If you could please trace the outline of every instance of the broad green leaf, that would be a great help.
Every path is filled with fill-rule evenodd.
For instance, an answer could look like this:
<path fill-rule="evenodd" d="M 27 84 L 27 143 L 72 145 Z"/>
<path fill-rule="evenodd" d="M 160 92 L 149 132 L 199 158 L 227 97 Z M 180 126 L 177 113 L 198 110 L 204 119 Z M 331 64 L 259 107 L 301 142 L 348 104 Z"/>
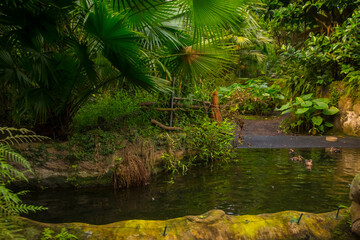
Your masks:
<path fill-rule="evenodd" d="M 297 114 L 302 114 L 308 111 L 310 109 L 308 108 L 301 108 L 297 109 L 298 110 L 294 113 Z"/>
<path fill-rule="evenodd" d="M 328 109 L 324 109 L 322 113 L 325 115 L 333 115 L 339 112 L 339 109 L 333 106 L 332 107 Z"/>
<path fill-rule="evenodd" d="M 327 103 L 323 102 L 315 102 L 316 104 L 315 103 L 314 108 L 319 109 L 328 109 L 329 108 Z"/>
<path fill-rule="evenodd" d="M 301 104 L 305 103 L 303 99 L 300 97 L 296 97 L 296 102 L 301 103 Z"/>
<path fill-rule="evenodd" d="M 323 118 L 319 116 L 314 116 L 313 118 L 312 116 L 312 121 L 314 125 L 319 126 L 322 124 L 323 120 Z"/>
<path fill-rule="evenodd" d="M 302 99 L 305 100 L 309 100 L 311 98 L 313 94 L 311 93 L 306 95 L 301 96 Z"/>
<path fill-rule="evenodd" d="M 283 115 L 293 112 L 292 111 L 292 109 L 289 109 L 284 111 L 280 114 Z"/>
<path fill-rule="evenodd" d="M 301 102 L 301 106 L 304 107 L 308 107 L 312 106 L 312 102 L 310 101 L 304 101 L 302 104 Z"/>
<path fill-rule="evenodd" d="M 286 104 L 281 106 L 278 110 L 278 111 L 282 111 L 288 109 L 290 107 L 290 103 L 288 103 Z"/>
<path fill-rule="evenodd" d="M 318 103 L 316 102 L 321 102 L 329 104 L 330 103 L 330 99 L 326 98 L 318 98 L 311 101 Z"/>
<path fill-rule="evenodd" d="M 323 124 L 327 127 L 333 127 L 334 125 L 332 123 L 326 122 Z"/>

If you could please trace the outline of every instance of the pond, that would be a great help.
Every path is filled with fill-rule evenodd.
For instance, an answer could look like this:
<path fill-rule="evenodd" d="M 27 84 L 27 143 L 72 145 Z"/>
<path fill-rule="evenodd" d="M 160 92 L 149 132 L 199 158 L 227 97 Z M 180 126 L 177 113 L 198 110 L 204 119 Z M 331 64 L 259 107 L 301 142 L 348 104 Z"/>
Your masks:
<path fill-rule="evenodd" d="M 110 188 L 99 188 L 74 190 L 69 189 L 46 190 L 39 192 L 32 192 L 26 196 L 25 203 L 36 204 L 48 207 L 47 211 L 26 216 L 37 221 L 56 223 L 63 222 L 83 222 L 93 224 L 102 224 L 131 219 L 166 219 L 179 217 L 187 215 L 198 215 L 212 209 L 220 209 L 231 215 L 270 213 L 286 210 L 295 210 L 318 213 L 335 210 L 340 205 L 350 205 L 349 196 L 349 186 L 353 178 L 360 170 L 360 149 L 342 149 L 342 153 L 331 153 L 325 149 L 295 149 L 298 153 L 307 158 L 313 158 L 313 169 L 308 169 L 301 163 L 290 161 L 288 149 L 236 149 L 234 161 L 210 167 L 195 167 L 187 175 L 174 177 L 174 183 L 169 175 L 158 175 L 145 187 L 115 191 Z"/>

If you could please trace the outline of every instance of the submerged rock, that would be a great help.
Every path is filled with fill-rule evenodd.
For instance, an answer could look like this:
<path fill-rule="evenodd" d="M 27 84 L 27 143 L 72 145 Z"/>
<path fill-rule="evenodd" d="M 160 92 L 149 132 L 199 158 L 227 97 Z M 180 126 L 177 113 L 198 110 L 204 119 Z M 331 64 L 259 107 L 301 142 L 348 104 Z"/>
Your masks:
<path fill-rule="evenodd" d="M 18 222 L 22 226 L 23 232 L 28 240 L 41 238 L 41 231 L 45 228 L 50 228 L 55 231 L 60 231 L 60 229 L 65 227 L 67 231 L 78 236 L 79 239 L 149 239 L 179 239 L 183 240 L 190 239 L 215 239 L 219 240 L 226 239 L 242 239 L 253 240 L 272 239 L 276 240 L 285 239 L 331 239 L 332 235 L 336 228 L 346 217 L 346 211 L 342 210 L 336 219 L 336 211 L 327 213 L 320 214 L 304 213 L 299 222 L 299 218 L 302 212 L 292 211 L 287 211 L 271 214 L 233 216 L 227 215 L 222 210 L 212 210 L 202 215 L 196 216 L 189 216 L 167 220 L 132 220 L 124 221 L 103 225 L 93 225 L 82 223 L 74 223 L 52 224 L 42 223 L 23 218 L 18 218 Z"/>
<path fill-rule="evenodd" d="M 360 236 L 360 174 L 356 175 L 352 182 L 350 192 L 350 199 L 352 202 L 350 209 L 352 232 Z"/>

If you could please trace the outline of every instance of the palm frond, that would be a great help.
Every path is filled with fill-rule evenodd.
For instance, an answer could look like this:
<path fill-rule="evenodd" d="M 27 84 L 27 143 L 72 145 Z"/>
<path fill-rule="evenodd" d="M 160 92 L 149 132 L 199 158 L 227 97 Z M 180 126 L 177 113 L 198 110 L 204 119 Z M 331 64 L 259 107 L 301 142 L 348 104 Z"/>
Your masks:
<path fill-rule="evenodd" d="M 114 9 L 120 10 L 124 9 L 128 9 L 140 11 L 144 9 L 154 8 L 155 7 L 159 5 L 157 4 L 161 4 L 165 1 L 161 0 L 113 0 L 113 5 Z"/>
<path fill-rule="evenodd" d="M 202 43 L 206 40 L 213 39 L 221 38 L 229 27 L 230 25 L 235 27 L 241 23 L 242 19 L 241 15 L 237 11 L 238 7 L 243 5 L 240 1 L 232 0 L 228 1 L 218 0 L 178 0 L 177 3 L 184 18 L 183 19 L 184 23 L 188 29 L 191 29 L 194 37 L 194 41 Z"/>
<path fill-rule="evenodd" d="M 99 41 L 103 54 L 109 61 L 129 83 L 143 88 L 147 90 L 155 89 L 158 86 L 154 80 L 155 80 L 147 71 L 147 65 L 146 61 L 142 56 L 141 48 L 137 42 L 143 38 L 138 34 L 128 29 L 121 15 L 114 15 L 109 12 L 104 3 L 94 2 L 94 11 L 90 13 L 85 24 L 85 29 Z"/>
<path fill-rule="evenodd" d="M 261 63 L 268 57 L 260 52 L 261 51 L 255 50 L 251 50 L 249 53 L 249 55 L 253 57 L 260 63 Z"/>
<path fill-rule="evenodd" d="M 234 39 L 236 44 L 241 48 L 247 47 L 248 46 L 252 44 L 252 42 L 249 38 L 241 36 L 235 36 Z"/>
<path fill-rule="evenodd" d="M 214 47 L 211 45 L 204 48 L 195 48 L 195 49 L 191 46 L 186 47 L 181 50 L 177 50 L 173 49 L 172 53 L 163 59 L 165 66 L 172 72 L 174 77 L 180 81 L 191 81 L 189 82 L 204 80 L 213 80 L 219 78 L 221 78 L 225 71 L 229 71 L 235 59 L 234 56 L 227 49 L 218 47 Z"/>

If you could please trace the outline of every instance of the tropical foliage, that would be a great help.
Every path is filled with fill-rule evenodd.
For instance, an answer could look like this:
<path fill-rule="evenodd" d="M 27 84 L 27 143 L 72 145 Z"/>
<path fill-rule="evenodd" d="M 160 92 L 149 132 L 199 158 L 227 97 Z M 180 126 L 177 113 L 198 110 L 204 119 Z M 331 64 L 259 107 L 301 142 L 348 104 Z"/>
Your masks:
<path fill-rule="evenodd" d="M 15 119 L 27 118 L 29 124 L 44 124 L 51 125 L 51 130 L 57 136 L 68 134 L 71 121 L 82 105 L 95 93 L 110 86 L 127 89 L 137 86 L 150 91 L 157 89 L 165 90 L 165 79 L 176 79 L 173 85 L 178 91 L 179 96 L 196 81 L 219 78 L 231 68 L 231 58 L 225 58 L 227 50 L 218 43 L 230 32 L 241 28 L 247 15 L 245 2 L 233 0 L 226 2 L 215 0 L 210 4 L 206 1 L 173 1 L 153 0 L 144 2 L 135 0 L 131 1 L 52 1 L 22 0 L 21 2 L 8 0 L 0 3 L 1 46 L 0 53 L 0 81 L 3 91 L 1 97 L 6 111 L 2 112 L 3 117 L 11 111 Z"/>
<path fill-rule="evenodd" d="M 302 133 L 306 133 L 314 135 L 324 133 L 326 127 L 330 128 L 334 125 L 327 121 L 329 117 L 339 112 L 339 109 L 333 106 L 330 106 L 330 100 L 327 98 L 314 98 L 312 93 L 295 98 L 297 100 L 291 101 L 284 105 L 278 110 L 283 112 L 281 114 L 291 114 L 290 118 L 285 120 L 284 125 L 285 131 L 289 130 L 295 132 Z"/>
<path fill-rule="evenodd" d="M 0 139 L 0 239 L 24 239 L 20 233 L 18 227 L 12 223 L 9 217 L 19 215 L 19 214 L 44 210 L 45 208 L 36 206 L 28 205 L 21 203 L 20 196 L 24 195 L 28 191 L 21 191 L 16 193 L 9 189 L 6 185 L 18 180 L 28 181 L 24 174 L 15 167 L 14 164 L 20 166 L 26 170 L 24 171 L 31 171 L 29 162 L 23 157 L 12 149 L 7 143 L 20 142 L 29 142 L 32 140 L 40 140 L 45 138 L 37 135 L 30 131 L 25 129 L 20 129 L 1 127 L 0 132 L 2 134 L 8 133 L 8 137 Z"/>
<path fill-rule="evenodd" d="M 276 84 L 272 84 L 270 87 L 267 82 L 259 79 L 255 80 L 253 79 L 246 80 L 245 84 L 237 83 L 232 84 L 228 87 L 219 87 L 219 96 L 222 101 L 224 109 L 228 112 L 238 112 L 241 114 L 266 115 L 272 114 L 276 106 L 280 104 L 284 97 L 281 93 L 281 87 Z"/>

